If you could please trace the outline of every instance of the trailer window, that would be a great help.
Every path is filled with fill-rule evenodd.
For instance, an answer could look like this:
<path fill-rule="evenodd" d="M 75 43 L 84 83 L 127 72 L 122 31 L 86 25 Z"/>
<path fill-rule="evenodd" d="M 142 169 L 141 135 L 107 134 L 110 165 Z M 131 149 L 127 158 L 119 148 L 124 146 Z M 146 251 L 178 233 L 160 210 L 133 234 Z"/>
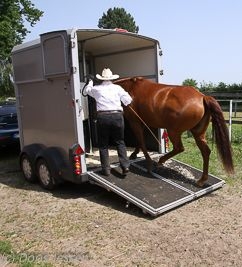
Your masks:
<path fill-rule="evenodd" d="M 69 58 L 68 49 L 68 45 L 69 45 L 67 33 L 65 31 L 63 32 L 56 32 L 48 34 L 45 34 L 41 36 L 41 40 L 43 56 L 44 71 L 44 75 L 47 77 L 53 77 L 58 76 L 69 75 L 70 73 Z"/>

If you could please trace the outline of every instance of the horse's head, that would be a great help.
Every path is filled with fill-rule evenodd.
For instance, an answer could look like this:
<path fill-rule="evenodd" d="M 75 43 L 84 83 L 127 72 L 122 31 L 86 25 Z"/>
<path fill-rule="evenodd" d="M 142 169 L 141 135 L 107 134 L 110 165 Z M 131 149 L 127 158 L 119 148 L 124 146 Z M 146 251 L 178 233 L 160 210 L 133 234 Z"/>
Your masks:
<path fill-rule="evenodd" d="M 129 78 L 124 78 L 116 80 L 114 83 L 119 85 L 123 88 L 128 92 L 131 94 L 132 94 L 132 90 L 133 90 L 138 80 L 139 81 L 144 79 L 141 77 L 127 77 Z"/>

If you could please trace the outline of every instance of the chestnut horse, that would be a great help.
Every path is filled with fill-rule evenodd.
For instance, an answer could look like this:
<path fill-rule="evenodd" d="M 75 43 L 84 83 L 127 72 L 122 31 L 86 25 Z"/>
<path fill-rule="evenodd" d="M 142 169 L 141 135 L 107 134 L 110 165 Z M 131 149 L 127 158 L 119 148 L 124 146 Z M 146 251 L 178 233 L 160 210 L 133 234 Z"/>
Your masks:
<path fill-rule="evenodd" d="M 201 177 L 197 182 L 197 186 L 203 186 L 208 178 L 209 158 L 211 151 L 207 144 L 205 134 L 211 119 L 212 123 L 213 135 L 215 139 L 217 150 L 225 170 L 228 174 L 233 174 L 234 170 L 232 156 L 232 151 L 229 139 L 228 129 L 225 122 L 221 108 L 217 101 L 212 97 L 204 95 L 191 86 L 168 85 L 156 83 L 141 77 L 119 79 L 115 83 L 120 85 L 132 96 L 133 100 L 130 107 L 124 107 L 124 115 L 129 122 L 131 128 L 137 138 L 138 144 L 130 158 L 136 158 L 140 148 L 143 152 L 147 162 L 148 171 L 151 171 L 153 163 L 146 149 L 144 137 L 144 123 L 151 128 L 166 128 L 173 147 L 173 150 L 161 156 L 158 163 L 159 166 L 170 158 L 184 151 L 184 149 L 181 138 L 182 133 L 189 130 L 192 134 L 201 153 L 203 160 L 203 172 Z M 142 119 L 141 121 L 138 116 Z"/>

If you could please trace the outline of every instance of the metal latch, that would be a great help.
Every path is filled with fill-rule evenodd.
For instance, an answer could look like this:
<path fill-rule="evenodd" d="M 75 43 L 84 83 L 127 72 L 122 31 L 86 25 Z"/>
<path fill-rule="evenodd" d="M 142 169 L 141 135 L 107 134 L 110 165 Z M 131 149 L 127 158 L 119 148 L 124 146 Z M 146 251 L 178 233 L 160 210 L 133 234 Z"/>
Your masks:
<path fill-rule="evenodd" d="M 75 48 L 75 44 L 76 45 L 74 41 L 71 41 L 71 48 Z"/>
<path fill-rule="evenodd" d="M 80 103 L 80 99 L 76 99 L 75 101 L 77 105 L 79 114 L 80 117 L 81 112 L 83 109 L 83 108 Z"/>
<path fill-rule="evenodd" d="M 71 68 L 71 73 L 74 74 L 77 72 L 77 68 L 73 66 Z"/>

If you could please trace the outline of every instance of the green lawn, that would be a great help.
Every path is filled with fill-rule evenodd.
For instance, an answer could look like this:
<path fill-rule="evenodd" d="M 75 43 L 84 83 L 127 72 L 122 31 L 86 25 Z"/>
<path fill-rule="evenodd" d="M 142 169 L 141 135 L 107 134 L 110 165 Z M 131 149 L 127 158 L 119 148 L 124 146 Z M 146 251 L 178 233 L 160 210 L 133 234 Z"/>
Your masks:
<path fill-rule="evenodd" d="M 235 174 L 233 177 L 229 177 L 225 172 L 220 161 L 217 156 L 217 153 L 215 144 L 212 144 L 211 135 L 211 127 L 208 128 L 207 135 L 208 145 L 212 151 L 210 157 L 210 162 L 209 173 L 210 173 L 224 180 L 228 183 L 232 183 L 235 181 L 242 181 L 242 166 L 241 162 L 242 154 L 242 125 L 233 125 L 232 126 L 232 141 L 233 157 L 235 169 Z M 196 145 L 193 137 L 188 137 L 187 133 L 184 132 L 182 141 L 185 148 L 184 152 L 173 158 L 175 158 L 190 165 L 199 169 L 202 169 L 202 158 L 199 150 Z"/>

